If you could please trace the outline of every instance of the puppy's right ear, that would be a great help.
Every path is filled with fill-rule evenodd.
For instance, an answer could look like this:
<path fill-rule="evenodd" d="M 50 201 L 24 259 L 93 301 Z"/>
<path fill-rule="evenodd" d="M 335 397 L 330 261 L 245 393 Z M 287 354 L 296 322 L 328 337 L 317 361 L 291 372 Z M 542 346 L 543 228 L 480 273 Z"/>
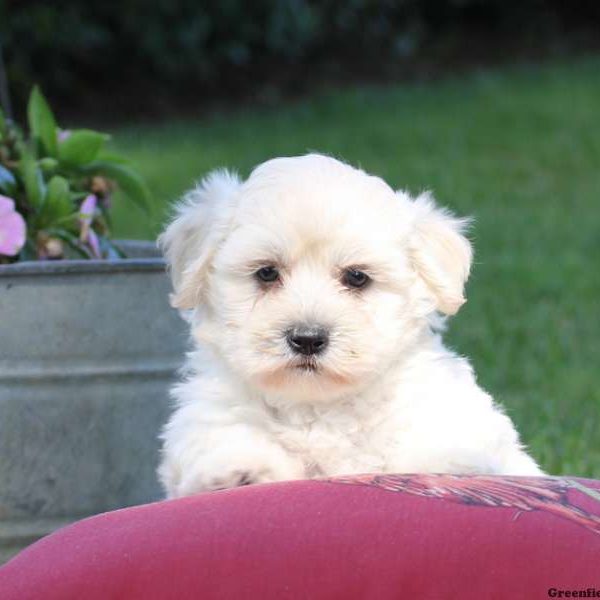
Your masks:
<path fill-rule="evenodd" d="M 465 301 L 464 294 L 464 287 L 469 275 L 472 259 L 472 249 L 470 243 L 463 233 L 471 219 L 454 217 L 448 210 L 437 207 L 433 199 L 428 193 L 424 193 L 411 202 L 413 221 L 413 230 L 409 242 L 409 255 L 414 268 L 429 290 L 438 310 L 447 315 L 454 315 Z"/>
<path fill-rule="evenodd" d="M 216 250 L 227 234 L 241 181 L 237 175 L 225 170 L 211 172 L 194 189 L 187 193 L 176 207 L 175 216 L 158 239 L 158 244 L 165 256 L 172 279 L 174 291 L 171 297 L 171 303 L 173 307 L 183 310 L 195 308 L 199 303 L 209 267 Z"/>

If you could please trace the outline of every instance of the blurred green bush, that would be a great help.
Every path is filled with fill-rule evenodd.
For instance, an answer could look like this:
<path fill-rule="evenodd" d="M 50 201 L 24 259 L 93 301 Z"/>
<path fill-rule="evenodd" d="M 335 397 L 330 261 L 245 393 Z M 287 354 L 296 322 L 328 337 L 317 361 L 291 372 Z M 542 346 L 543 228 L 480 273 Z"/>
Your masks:
<path fill-rule="evenodd" d="M 41 84 L 51 98 L 73 107 L 125 86 L 138 104 L 178 93 L 200 99 L 217 91 L 233 94 L 277 74 L 287 84 L 310 77 L 314 69 L 328 69 L 333 74 L 355 68 L 364 74 L 375 73 L 385 64 L 412 60 L 433 52 L 441 63 L 458 47 L 477 58 L 485 45 L 518 38 L 531 47 L 550 40 L 558 47 L 574 32 L 591 31 L 600 23 L 600 4 L 594 0 L 580 0 L 574 5 L 558 0 L 522 0 L 513 3 L 502 0 L 256 0 L 248 3 L 242 0 L 107 0 L 103 2 L 82 2 L 78 0 L 32 1 L 4 0 L 4 15 L 0 14 L 0 41 L 3 45 L 15 105 L 22 104 L 33 83 Z"/>

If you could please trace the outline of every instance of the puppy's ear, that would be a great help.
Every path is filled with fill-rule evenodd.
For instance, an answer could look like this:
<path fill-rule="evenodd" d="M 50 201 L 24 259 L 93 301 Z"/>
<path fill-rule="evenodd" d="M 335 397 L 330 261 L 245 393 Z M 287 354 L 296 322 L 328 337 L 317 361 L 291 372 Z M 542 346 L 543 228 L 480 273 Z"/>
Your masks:
<path fill-rule="evenodd" d="M 172 306 L 181 310 L 192 309 L 200 302 L 201 293 L 212 258 L 217 248 L 225 237 L 229 228 L 237 191 L 242 183 L 238 176 L 225 170 L 219 170 L 211 173 L 200 182 L 194 189 L 187 193 L 176 207 L 175 216 L 158 239 L 159 246 L 164 252 L 173 283 L 174 293 L 171 297 Z"/>
<path fill-rule="evenodd" d="M 414 268 L 434 297 L 437 310 L 448 315 L 454 315 L 464 303 L 464 285 L 468 278 L 472 260 L 472 246 L 463 234 L 471 220 L 467 218 L 457 218 L 445 209 L 437 207 L 432 197 L 426 193 L 416 198 L 412 203 L 413 219 L 413 227 L 409 240 L 409 249 L 410 259 Z"/>

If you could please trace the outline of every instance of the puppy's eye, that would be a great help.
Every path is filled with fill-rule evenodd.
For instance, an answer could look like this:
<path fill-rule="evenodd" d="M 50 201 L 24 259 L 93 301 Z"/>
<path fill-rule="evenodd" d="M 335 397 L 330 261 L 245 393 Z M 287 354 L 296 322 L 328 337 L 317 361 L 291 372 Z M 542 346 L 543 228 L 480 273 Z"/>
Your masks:
<path fill-rule="evenodd" d="M 369 276 L 363 272 L 355 269 L 346 269 L 343 274 L 342 279 L 343 284 L 350 288 L 362 288 L 366 286 L 371 280 Z"/>
<path fill-rule="evenodd" d="M 261 281 L 267 283 L 271 283 L 276 281 L 279 277 L 279 272 L 277 268 L 273 266 L 265 266 L 256 271 L 255 276 Z"/>

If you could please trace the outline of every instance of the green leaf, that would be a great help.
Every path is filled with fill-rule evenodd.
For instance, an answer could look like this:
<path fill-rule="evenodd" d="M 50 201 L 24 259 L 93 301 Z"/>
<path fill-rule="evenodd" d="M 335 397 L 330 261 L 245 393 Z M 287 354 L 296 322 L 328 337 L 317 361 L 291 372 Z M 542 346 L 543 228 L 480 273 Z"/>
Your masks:
<path fill-rule="evenodd" d="M 54 176 L 49 182 L 47 187 L 44 205 L 40 216 L 40 220 L 44 226 L 50 225 L 60 220 L 64 220 L 71 216 L 75 216 L 74 207 L 71 198 L 68 181 L 62 177 L 58 176 Z"/>
<path fill-rule="evenodd" d="M 101 152 L 97 157 L 97 161 L 108 162 L 113 163 L 121 165 L 131 165 L 130 160 L 123 156 L 111 153 Z"/>
<path fill-rule="evenodd" d="M 69 184 L 67 180 L 60 176 L 53 176 L 47 185 L 46 200 L 49 203 L 60 203 L 66 200 L 70 205 L 70 195 Z"/>
<path fill-rule="evenodd" d="M 71 191 L 70 196 L 72 203 L 76 204 L 77 205 L 82 201 L 89 195 L 89 191 L 79 192 L 81 191 Z"/>
<path fill-rule="evenodd" d="M 6 119 L 3 111 L 1 107 L 0 108 L 0 139 L 2 138 L 2 134 L 5 132 L 6 128 Z"/>
<path fill-rule="evenodd" d="M 15 178 L 11 171 L 10 171 L 2 165 L 0 163 L 0 191 L 6 194 L 11 195 L 15 194 L 17 190 L 17 183 Z"/>
<path fill-rule="evenodd" d="M 59 165 L 58 161 L 53 158 L 47 157 L 39 160 L 39 165 L 46 176 L 50 173 L 56 170 Z"/>
<path fill-rule="evenodd" d="M 150 211 L 150 204 L 151 194 L 144 180 L 136 171 L 125 165 L 102 161 L 95 161 L 87 166 L 85 171 L 91 174 L 101 174 L 116 182 L 123 192 L 136 204 L 148 214 Z"/>
<path fill-rule="evenodd" d="M 66 139 L 59 144 L 58 149 L 58 156 L 61 161 L 69 165 L 76 166 L 83 166 L 95 160 L 106 142 L 111 136 L 94 131 L 84 129 L 72 131 Z"/>
<path fill-rule="evenodd" d="M 34 158 L 30 152 L 25 152 L 22 156 L 19 165 L 20 174 L 23 181 L 28 203 L 39 212 L 42 209 L 46 193 L 45 186 L 41 171 L 38 167 Z"/>
<path fill-rule="evenodd" d="M 39 87 L 35 86 L 30 96 L 27 110 L 29 126 L 32 134 L 37 143 L 40 145 L 45 153 L 52 157 L 56 157 L 58 145 L 57 136 L 58 128 L 53 114 L 46 100 L 40 91 Z"/>

